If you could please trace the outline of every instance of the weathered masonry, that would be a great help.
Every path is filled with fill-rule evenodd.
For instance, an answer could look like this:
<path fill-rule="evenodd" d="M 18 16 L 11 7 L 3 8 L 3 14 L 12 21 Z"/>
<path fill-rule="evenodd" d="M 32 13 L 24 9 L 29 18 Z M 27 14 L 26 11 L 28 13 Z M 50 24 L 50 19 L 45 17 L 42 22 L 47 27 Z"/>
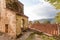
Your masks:
<path fill-rule="evenodd" d="M 24 5 L 20 2 L 17 0 L 0 0 L 0 32 L 3 32 L 9 34 L 7 35 L 15 36 L 20 34 L 22 29 L 26 29 L 28 26 L 28 17 L 24 15 L 23 9 Z"/>
<path fill-rule="evenodd" d="M 40 32 L 42 32 L 48 35 L 49 36 L 59 36 L 60 34 L 60 25 L 58 24 L 40 24 L 36 23 L 38 24 L 33 24 L 29 27 L 32 29 L 36 30 Z"/>

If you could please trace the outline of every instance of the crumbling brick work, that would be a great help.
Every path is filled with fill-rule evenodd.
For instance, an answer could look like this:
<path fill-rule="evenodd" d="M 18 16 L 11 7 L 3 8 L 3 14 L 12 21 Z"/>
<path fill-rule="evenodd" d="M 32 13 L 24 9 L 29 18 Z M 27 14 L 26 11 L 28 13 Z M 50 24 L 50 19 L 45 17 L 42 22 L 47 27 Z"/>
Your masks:
<path fill-rule="evenodd" d="M 38 24 L 32 24 L 30 28 L 38 30 L 41 32 L 46 33 L 52 35 L 57 35 L 58 37 L 59 33 L 59 28 L 58 24 L 40 24 L 36 23 Z"/>

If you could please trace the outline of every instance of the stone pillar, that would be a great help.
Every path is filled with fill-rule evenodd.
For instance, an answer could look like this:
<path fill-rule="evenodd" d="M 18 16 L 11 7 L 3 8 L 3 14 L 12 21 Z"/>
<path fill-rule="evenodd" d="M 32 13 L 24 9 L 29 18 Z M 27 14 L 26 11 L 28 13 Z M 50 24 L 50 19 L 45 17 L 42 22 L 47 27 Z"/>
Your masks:
<path fill-rule="evenodd" d="M 2 19 L 5 19 L 6 13 L 6 4 L 5 0 L 0 0 L 0 10 Z"/>
<path fill-rule="evenodd" d="M 5 24 L 6 12 L 6 4 L 5 0 L 0 0 L 0 10 L 1 18 L 0 23 L 1 21 L 0 26 L 0 31 L 5 32 Z"/>
<path fill-rule="evenodd" d="M 0 10 L 2 14 L 5 13 L 6 4 L 5 0 L 0 0 Z"/>

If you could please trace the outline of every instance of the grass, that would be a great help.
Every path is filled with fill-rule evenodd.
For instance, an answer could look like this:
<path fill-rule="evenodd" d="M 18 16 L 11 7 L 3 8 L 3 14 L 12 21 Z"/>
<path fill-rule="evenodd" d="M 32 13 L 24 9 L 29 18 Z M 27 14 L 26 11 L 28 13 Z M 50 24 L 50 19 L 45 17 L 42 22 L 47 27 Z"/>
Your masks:
<path fill-rule="evenodd" d="M 42 40 L 56 40 L 54 37 L 50 37 L 44 34 L 39 32 L 40 33 L 37 32 L 35 32 L 31 34 L 30 35 L 26 40 L 33 40 L 35 36 L 35 34 L 39 35 Z"/>
<path fill-rule="evenodd" d="M 34 33 L 30 34 L 30 36 L 25 40 L 32 40 L 34 36 Z"/>
<path fill-rule="evenodd" d="M 44 35 L 43 34 L 41 38 L 44 40 L 57 40 L 53 37 L 51 37 Z"/>

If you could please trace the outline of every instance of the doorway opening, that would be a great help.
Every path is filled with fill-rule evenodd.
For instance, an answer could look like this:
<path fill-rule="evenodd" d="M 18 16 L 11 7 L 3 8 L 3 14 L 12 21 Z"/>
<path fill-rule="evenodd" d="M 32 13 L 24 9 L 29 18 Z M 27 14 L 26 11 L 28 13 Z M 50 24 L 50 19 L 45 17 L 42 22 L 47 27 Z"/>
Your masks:
<path fill-rule="evenodd" d="M 21 28 L 24 28 L 24 19 L 22 19 L 21 22 Z"/>
<path fill-rule="evenodd" d="M 8 33 L 8 24 L 5 24 L 5 32 Z"/>
<path fill-rule="evenodd" d="M 24 24 L 24 19 L 22 19 L 21 22 L 21 29 L 24 30 L 24 26 L 25 22 Z"/>

